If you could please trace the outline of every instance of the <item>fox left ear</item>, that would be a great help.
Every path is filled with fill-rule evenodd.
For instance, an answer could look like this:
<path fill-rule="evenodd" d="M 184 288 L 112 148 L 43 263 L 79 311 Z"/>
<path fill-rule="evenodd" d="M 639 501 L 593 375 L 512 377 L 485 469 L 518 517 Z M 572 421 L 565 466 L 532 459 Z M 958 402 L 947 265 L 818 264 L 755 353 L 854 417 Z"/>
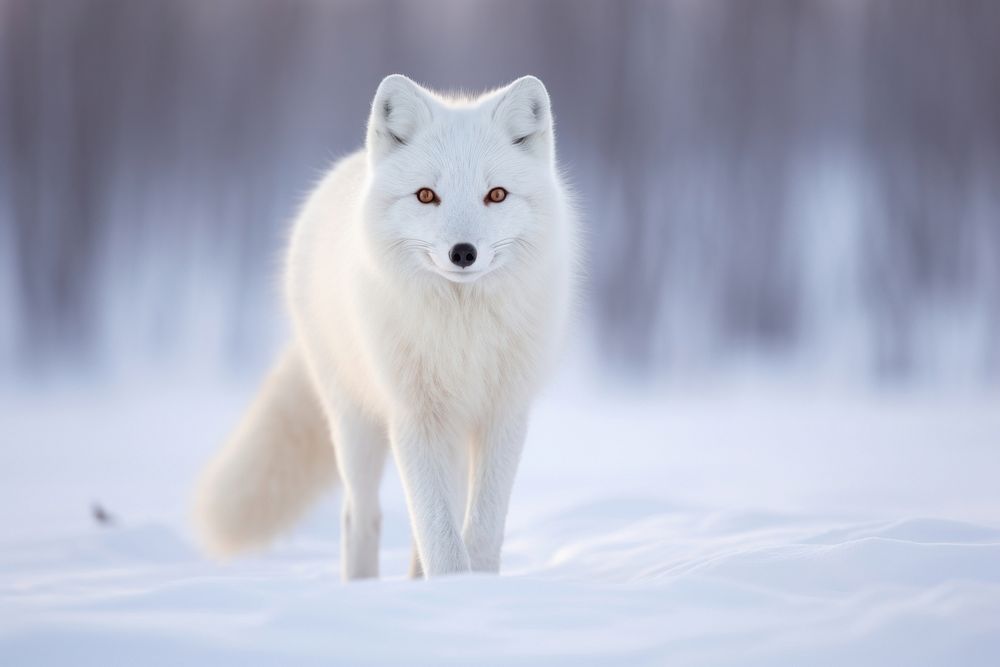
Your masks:
<path fill-rule="evenodd" d="M 535 76 L 525 76 L 518 79 L 499 92 L 492 113 L 493 121 L 503 127 L 513 144 L 533 153 L 543 156 L 551 156 L 553 143 L 552 120 L 549 96 L 543 83 Z"/>
<path fill-rule="evenodd" d="M 431 94 L 408 78 L 402 75 L 394 74 L 383 79 L 376 92 L 372 105 L 367 134 L 367 146 L 372 157 L 381 157 L 406 144 L 422 129 L 431 123 L 433 115 L 431 108 Z"/>

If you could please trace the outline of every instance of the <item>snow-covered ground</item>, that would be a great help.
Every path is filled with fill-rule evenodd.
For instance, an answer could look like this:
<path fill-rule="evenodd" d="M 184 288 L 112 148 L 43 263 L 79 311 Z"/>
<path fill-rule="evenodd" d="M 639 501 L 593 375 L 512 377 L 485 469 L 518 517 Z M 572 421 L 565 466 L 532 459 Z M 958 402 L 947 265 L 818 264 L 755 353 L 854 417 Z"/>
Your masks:
<path fill-rule="evenodd" d="M 729 387 L 649 392 L 579 389 L 580 382 L 555 386 L 537 407 L 509 519 L 503 574 L 413 582 L 404 578 L 410 547 L 402 495 L 393 472 L 386 473 L 383 581 L 342 584 L 338 578 L 336 498 L 327 499 L 295 532 L 268 553 L 221 566 L 200 557 L 185 524 L 189 491 L 199 467 L 230 429 L 253 387 L 178 382 L 154 387 L 130 382 L 119 388 L 3 392 L 0 396 L 0 664 L 155 664 L 798 665 L 1000 665 L 1000 402 L 997 395 L 826 391 L 768 387 L 752 382 Z M 99 526 L 90 516 L 95 501 L 116 517 L 114 526 Z"/>

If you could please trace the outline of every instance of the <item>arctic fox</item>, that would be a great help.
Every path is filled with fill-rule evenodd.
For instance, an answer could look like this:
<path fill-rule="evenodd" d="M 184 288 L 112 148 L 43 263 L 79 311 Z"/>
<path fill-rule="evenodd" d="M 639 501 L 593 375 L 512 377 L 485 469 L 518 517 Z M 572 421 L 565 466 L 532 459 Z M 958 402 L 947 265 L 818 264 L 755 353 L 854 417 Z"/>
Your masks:
<path fill-rule="evenodd" d="M 410 574 L 415 577 L 475 571 L 498 572 L 509 500 L 526 430 L 530 404 L 559 344 L 572 306 L 577 261 L 576 224 L 572 203 L 556 167 L 553 124 L 548 93 L 539 79 L 528 76 L 474 99 L 436 95 L 399 74 L 383 79 L 373 100 L 364 148 L 336 164 L 310 196 L 296 222 L 287 254 L 285 287 L 295 338 L 271 373 L 236 434 L 205 471 L 197 495 L 196 518 L 205 546 L 220 556 L 263 545 L 292 523 L 316 496 L 339 477 L 343 485 L 342 574 L 345 579 L 377 577 L 380 527 L 379 486 L 387 453 L 391 450 L 402 480 L 415 542 Z"/>

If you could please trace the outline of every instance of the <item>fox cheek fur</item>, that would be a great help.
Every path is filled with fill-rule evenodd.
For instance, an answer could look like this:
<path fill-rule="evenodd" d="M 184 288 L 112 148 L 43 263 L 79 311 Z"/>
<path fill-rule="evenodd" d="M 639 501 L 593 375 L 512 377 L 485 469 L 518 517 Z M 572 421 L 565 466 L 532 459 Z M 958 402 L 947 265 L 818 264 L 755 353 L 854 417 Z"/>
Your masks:
<path fill-rule="evenodd" d="M 286 263 L 285 291 L 295 333 L 236 432 L 203 473 L 196 500 L 196 522 L 207 549 L 223 556 L 265 545 L 292 524 L 322 491 L 339 481 L 343 488 L 341 563 L 344 578 L 377 577 L 380 516 L 378 489 L 385 461 L 391 452 L 401 475 L 415 540 L 411 572 L 414 576 L 498 570 L 506 515 L 533 397 L 561 342 L 572 308 L 578 264 L 576 220 L 570 198 L 556 167 L 552 116 L 547 90 L 536 77 L 524 77 L 505 87 L 474 98 L 441 96 L 399 75 L 383 79 L 373 101 L 364 148 L 336 164 L 311 195 L 295 223 Z"/>

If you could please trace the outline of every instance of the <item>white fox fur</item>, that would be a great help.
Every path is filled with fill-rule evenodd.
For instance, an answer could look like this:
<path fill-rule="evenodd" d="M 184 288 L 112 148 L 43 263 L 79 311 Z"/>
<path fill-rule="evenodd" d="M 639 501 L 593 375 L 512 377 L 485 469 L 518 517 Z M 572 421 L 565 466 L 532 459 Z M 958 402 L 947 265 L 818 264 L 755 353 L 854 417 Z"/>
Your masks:
<path fill-rule="evenodd" d="M 539 80 L 530 76 L 477 98 L 447 98 L 430 92 L 399 74 L 384 78 L 373 101 L 365 148 L 338 163 L 310 196 L 295 225 L 287 259 L 285 289 L 294 324 L 294 341 L 267 381 L 234 438 L 208 468 L 198 493 L 197 519 L 207 547 L 223 555 L 264 544 L 289 525 L 338 473 L 343 484 L 342 569 L 345 579 L 378 575 L 379 485 L 387 453 L 391 450 L 403 483 L 416 544 L 411 574 L 433 576 L 471 570 L 497 572 L 509 499 L 525 435 L 530 403 L 561 341 L 571 306 L 577 254 L 575 215 L 556 166 L 552 115 L 547 91 Z M 478 255 L 466 268 L 451 261 L 452 248 L 461 242 L 475 245 Z M 493 188 L 504 188 L 507 197 L 498 203 L 488 198 Z M 417 194 L 428 187 L 436 197 L 424 204 Z"/>

